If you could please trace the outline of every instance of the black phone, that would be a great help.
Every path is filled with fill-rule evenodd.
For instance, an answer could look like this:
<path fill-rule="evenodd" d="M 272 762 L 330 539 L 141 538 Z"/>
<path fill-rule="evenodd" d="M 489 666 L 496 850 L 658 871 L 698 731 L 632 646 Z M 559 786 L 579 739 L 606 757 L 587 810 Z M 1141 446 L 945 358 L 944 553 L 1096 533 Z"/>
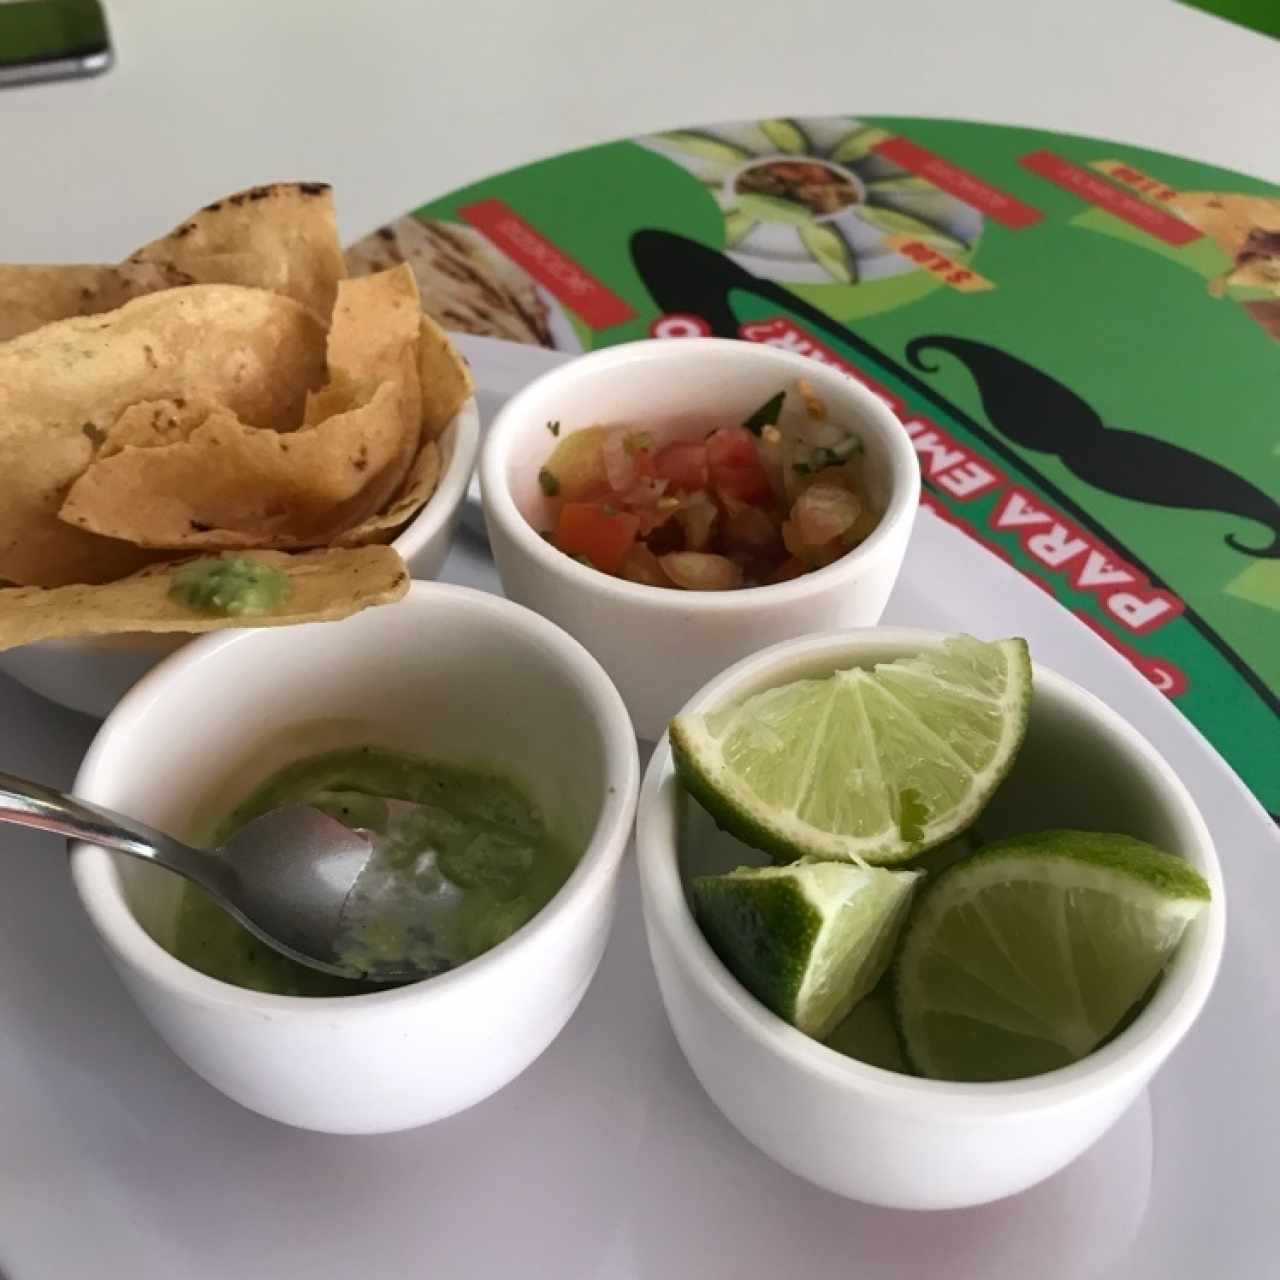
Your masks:
<path fill-rule="evenodd" d="M 112 66 L 112 52 L 104 13 L 98 0 L 0 0 L 0 86 L 38 82 L 99 74 Z"/>

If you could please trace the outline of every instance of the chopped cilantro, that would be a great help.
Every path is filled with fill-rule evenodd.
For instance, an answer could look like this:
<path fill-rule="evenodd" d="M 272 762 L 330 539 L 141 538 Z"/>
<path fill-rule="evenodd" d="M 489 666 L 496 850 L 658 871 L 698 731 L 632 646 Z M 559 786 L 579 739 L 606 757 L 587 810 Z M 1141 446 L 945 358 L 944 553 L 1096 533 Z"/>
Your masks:
<path fill-rule="evenodd" d="M 549 497 L 554 497 L 559 493 L 560 483 L 557 477 L 548 469 L 544 467 L 538 472 L 538 481 L 543 493 Z"/>
<path fill-rule="evenodd" d="M 797 461 L 792 464 L 792 470 L 797 474 L 808 474 L 839 465 L 862 450 L 862 442 L 856 437 L 850 437 L 848 441 L 834 447 L 818 447 L 812 450 L 807 459 Z"/>
<path fill-rule="evenodd" d="M 781 411 L 786 391 L 779 391 L 744 420 L 742 426 L 758 435 L 766 425 L 776 424 Z"/>
<path fill-rule="evenodd" d="M 623 445 L 625 452 L 629 455 L 648 450 L 652 448 L 652 437 L 646 432 L 628 432 L 623 439 Z"/>
<path fill-rule="evenodd" d="M 546 425 L 548 430 L 554 437 L 558 437 L 560 433 L 560 422 L 557 420 L 553 421 L 548 421 Z"/>

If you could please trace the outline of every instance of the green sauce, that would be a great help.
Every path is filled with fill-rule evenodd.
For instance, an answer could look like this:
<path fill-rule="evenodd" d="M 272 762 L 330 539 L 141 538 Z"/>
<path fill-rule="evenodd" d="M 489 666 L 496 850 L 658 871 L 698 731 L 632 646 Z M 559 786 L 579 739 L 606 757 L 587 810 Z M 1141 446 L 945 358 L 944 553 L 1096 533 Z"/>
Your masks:
<path fill-rule="evenodd" d="M 203 558 L 183 566 L 174 572 L 168 594 L 170 598 L 198 612 L 222 616 L 259 616 L 276 610 L 288 600 L 292 585 L 287 575 L 278 569 L 247 557 Z"/>
<path fill-rule="evenodd" d="M 369 899 L 350 934 L 347 953 L 354 961 L 407 953 L 428 972 L 442 972 L 483 953 L 518 929 L 549 901 L 571 873 L 577 856 L 551 835 L 536 808 L 519 786 L 499 775 L 371 747 L 335 751 L 294 762 L 270 778 L 230 815 L 213 839 L 218 844 L 250 819 L 286 803 L 311 802 L 345 823 L 377 832 L 376 872 L 363 875 L 355 891 Z M 330 976 L 291 961 L 251 935 L 194 886 L 184 886 L 172 952 L 179 960 L 212 977 L 249 989 L 295 996 L 366 994 L 375 986 Z M 407 817 L 390 818 L 384 799 L 407 800 L 423 807 Z"/>

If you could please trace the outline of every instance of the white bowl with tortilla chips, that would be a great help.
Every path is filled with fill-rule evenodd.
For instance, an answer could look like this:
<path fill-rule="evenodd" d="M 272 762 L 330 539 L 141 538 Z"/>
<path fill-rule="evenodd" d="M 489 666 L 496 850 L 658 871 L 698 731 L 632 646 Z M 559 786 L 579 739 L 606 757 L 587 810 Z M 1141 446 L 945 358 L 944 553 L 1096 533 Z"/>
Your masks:
<path fill-rule="evenodd" d="M 208 206 L 118 266 L 0 266 L 0 587 L 0 647 L 0 668 L 50 699 L 102 716 L 135 679 L 192 633 L 232 626 L 333 620 L 402 595 L 409 575 L 433 577 L 444 560 L 478 450 L 478 418 L 464 361 L 422 309 L 412 270 L 407 264 L 373 275 L 346 279 L 327 185 L 295 182 L 251 189 Z M 177 560 L 210 557 L 218 574 L 251 573 L 275 577 L 274 604 L 261 616 L 240 612 L 244 600 L 174 598 L 169 577 Z"/>

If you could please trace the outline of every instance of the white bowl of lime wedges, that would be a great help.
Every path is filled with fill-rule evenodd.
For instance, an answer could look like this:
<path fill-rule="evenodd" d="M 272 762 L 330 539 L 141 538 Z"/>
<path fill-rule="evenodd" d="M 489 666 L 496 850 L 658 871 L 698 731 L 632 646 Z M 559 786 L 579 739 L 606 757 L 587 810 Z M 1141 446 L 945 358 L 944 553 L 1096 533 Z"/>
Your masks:
<path fill-rule="evenodd" d="M 642 788 L 636 837 L 649 945 L 667 1012 L 684 1054 L 712 1100 L 747 1139 L 795 1173 L 846 1197 L 897 1208 L 959 1208 L 1011 1195 L 1045 1179 L 1085 1150 L 1122 1114 L 1189 1030 L 1208 997 L 1224 947 L 1223 881 L 1208 832 L 1185 787 L 1148 742 L 1100 700 L 1053 672 L 1032 665 L 1021 640 L 986 643 L 921 631 L 887 628 L 813 636 L 777 645 L 737 664 L 694 695 L 655 752 Z"/>

